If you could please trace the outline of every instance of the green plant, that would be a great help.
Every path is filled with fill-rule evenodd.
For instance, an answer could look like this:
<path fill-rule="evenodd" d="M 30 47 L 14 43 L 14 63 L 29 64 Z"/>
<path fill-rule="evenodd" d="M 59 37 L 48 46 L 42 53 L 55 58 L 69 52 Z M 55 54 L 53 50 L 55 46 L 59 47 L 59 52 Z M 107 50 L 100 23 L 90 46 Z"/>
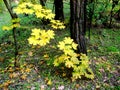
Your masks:
<path fill-rule="evenodd" d="M 32 15 L 32 14 L 36 16 L 38 19 L 42 19 L 49 20 L 50 22 L 49 26 L 50 24 L 51 28 L 54 29 L 52 30 L 49 29 L 47 30 L 34 28 L 33 30 L 32 28 L 32 32 L 31 35 L 28 39 L 29 44 L 36 46 L 40 46 L 41 47 L 45 46 L 50 43 L 50 40 L 53 39 L 54 39 L 55 34 L 54 30 L 62 29 L 66 28 L 65 27 L 63 23 L 58 20 L 54 20 L 54 16 L 55 16 L 52 12 L 51 10 L 47 9 L 45 9 L 40 5 L 29 3 L 23 3 L 19 5 L 18 6 L 16 9 L 13 10 L 18 14 L 28 14 Z M 89 67 L 89 61 L 88 57 L 84 54 L 79 54 L 79 56 L 76 52 L 75 54 L 75 50 L 77 50 L 77 43 L 76 45 L 70 37 L 66 37 L 63 41 L 59 42 L 58 47 L 59 49 L 63 51 L 63 53 L 62 55 L 58 57 L 58 56 L 56 57 L 55 55 L 56 59 L 54 61 L 54 66 L 59 66 L 60 64 L 64 64 L 64 67 L 68 68 L 72 68 L 74 70 L 70 73 L 72 73 L 72 79 L 74 80 L 80 78 L 82 77 L 80 76 L 84 76 L 88 78 L 93 79 L 94 77 L 94 75 L 92 71 Z M 7 27 L 6 26 L 2 29 L 7 30 L 11 29 L 18 26 L 20 25 L 16 23 L 12 25 L 13 26 Z M 13 20 L 13 22 L 18 22 L 19 20 L 20 19 L 17 19 Z"/>
<path fill-rule="evenodd" d="M 107 51 L 110 52 L 119 52 L 119 50 L 114 46 L 109 46 L 108 48 L 107 46 Z"/>

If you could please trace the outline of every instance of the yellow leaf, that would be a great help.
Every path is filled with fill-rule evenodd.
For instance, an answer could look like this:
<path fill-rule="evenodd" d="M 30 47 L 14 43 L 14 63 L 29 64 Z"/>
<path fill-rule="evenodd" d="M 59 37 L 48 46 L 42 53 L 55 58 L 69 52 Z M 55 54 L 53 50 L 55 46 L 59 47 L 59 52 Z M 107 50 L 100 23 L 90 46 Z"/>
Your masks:
<path fill-rule="evenodd" d="M 65 37 L 64 41 L 66 45 L 67 44 L 72 44 L 73 41 L 74 40 L 69 37 Z"/>
<path fill-rule="evenodd" d="M 87 49 L 87 52 L 91 52 L 90 48 L 88 51 Z"/>
<path fill-rule="evenodd" d="M 48 80 L 47 85 L 52 85 L 52 81 L 50 80 Z"/>
<path fill-rule="evenodd" d="M 49 56 L 50 55 L 46 54 L 42 57 L 47 58 L 49 58 Z"/>
<path fill-rule="evenodd" d="M 63 73 L 62 76 L 65 77 L 66 75 L 66 73 Z"/>
<path fill-rule="evenodd" d="M 29 73 L 31 70 L 30 68 L 26 68 L 25 72 Z"/>

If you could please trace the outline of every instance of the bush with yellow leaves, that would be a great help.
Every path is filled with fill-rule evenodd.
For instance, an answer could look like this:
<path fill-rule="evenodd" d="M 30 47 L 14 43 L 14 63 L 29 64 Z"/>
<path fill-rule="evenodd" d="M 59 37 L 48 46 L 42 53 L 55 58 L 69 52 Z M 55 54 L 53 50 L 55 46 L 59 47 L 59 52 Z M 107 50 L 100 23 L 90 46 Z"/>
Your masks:
<path fill-rule="evenodd" d="M 72 79 L 74 80 L 80 78 L 82 77 L 80 76 L 84 76 L 88 78 L 93 79 L 94 77 L 94 75 L 92 71 L 89 66 L 89 61 L 88 57 L 84 54 L 78 54 L 74 51 L 77 50 L 77 46 L 79 46 L 75 43 L 74 43 L 73 39 L 72 39 L 69 37 L 65 37 L 64 40 L 59 42 L 57 46 L 58 46 L 59 50 L 60 50 L 64 53 L 62 55 L 58 56 L 54 59 L 54 63 L 53 63 L 56 67 L 61 65 L 61 64 L 65 65 L 63 66 L 67 68 L 72 68 L 73 70 L 72 75 Z M 58 20 L 54 20 L 55 13 L 54 15 L 51 10 L 43 8 L 41 5 L 29 3 L 21 3 L 23 4 L 19 4 L 17 8 L 13 10 L 18 14 L 31 14 L 35 15 L 38 19 L 45 19 L 50 21 L 50 23 L 51 27 L 55 30 L 56 29 L 64 29 L 65 27 L 63 23 Z M 29 44 L 35 45 L 44 46 L 49 43 L 51 39 L 54 39 L 55 34 L 53 30 L 44 30 L 35 28 L 33 29 L 32 30 L 31 36 L 28 39 Z"/>
<path fill-rule="evenodd" d="M 58 46 L 59 50 L 62 50 L 63 54 L 60 56 L 56 57 L 55 61 L 54 62 L 54 66 L 60 66 L 61 64 L 65 66 L 67 68 L 71 68 L 73 69 L 72 76 L 72 80 L 74 80 L 80 78 L 82 77 L 80 76 L 84 76 L 90 79 L 93 79 L 94 77 L 94 75 L 92 71 L 89 66 L 89 61 L 88 57 L 84 54 L 79 54 L 79 55 L 74 51 L 77 50 L 77 44 L 76 44 L 72 41 L 74 40 L 69 37 L 65 37 L 63 41 L 59 42 Z"/>

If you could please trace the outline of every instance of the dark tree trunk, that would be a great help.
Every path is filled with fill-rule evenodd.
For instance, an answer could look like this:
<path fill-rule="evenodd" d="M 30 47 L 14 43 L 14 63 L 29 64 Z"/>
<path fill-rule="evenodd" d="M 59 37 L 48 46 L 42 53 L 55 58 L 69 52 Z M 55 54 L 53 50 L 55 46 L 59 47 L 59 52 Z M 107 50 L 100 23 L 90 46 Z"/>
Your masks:
<path fill-rule="evenodd" d="M 70 8 L 71 12 L 70 23 L 71 24 L 70 27 L 71 34 L 71 38 L 75 40 L 74 41 L 78 44 L 78 48 L 77 53 L 82 53 L 87 54 L 86 46 L 85 37 L 85 30 L 86 32 L 85 28 L 86 30 L 85 25 L 86 27 L 85 22 L 85 6 L 84 8 L 86 0 L 70 0 Z"/>
<path fill-rule="evenodd" d="M 94 0 L 89 0 L 88 4 L 90 4 L 90 5 L 89 9 L 90 7 L 89 11 L 88 16 L 89 14 L 88 19 L 88 33 L 89 31 L 88 36 L 90 41 L 90 32 L 92 25 L 92 20 L 94 12 Z"/>
<path fill-rule="evenodd" d="M 40 0 L 40 4 L 43 6 L 45 6 L 46 0 Z"/>
<path fill-rule="evenodd" d="M 113 11 L 113 10 L 118 3 L 120 1 L 116 0 L 112 0 L 112 8 L 110 14 L 110 19 L 109 28 L 111 28 L 112 23 Z"/>
<path fill-rule="evenodd" d="M 63 21 L 64 19 L 63 4 L 63 0 L 54 0 L 55 10 L 55 20 L 59 20 Z"/>
<path fill-rule="evenodd" d="M 18 52 L 18 47 L 16 37 L 16 28 L 13 28 L 13 36 L 14 40 L 15 52 L 14 51 L 15 57 L 15 64 L 14 62 L 15 67 L 18 67 L 18 62 L 17 58 Z M 13 19 L 17 18 L 17 15 L 14 13 L 13 12 L 8 2 L 6 1 L 8 0 L 3 0 L 6 6 L 6 7 L 8 10 L 12 18 Z M 14 24 L 14 23 L 13 22 L 13 24 Z"/>

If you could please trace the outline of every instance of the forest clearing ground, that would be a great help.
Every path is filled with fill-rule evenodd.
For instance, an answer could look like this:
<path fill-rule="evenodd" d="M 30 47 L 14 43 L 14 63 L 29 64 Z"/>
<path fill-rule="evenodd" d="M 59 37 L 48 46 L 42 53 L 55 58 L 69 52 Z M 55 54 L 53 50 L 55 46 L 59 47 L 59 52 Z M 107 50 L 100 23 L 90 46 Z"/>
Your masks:
<path fill-rule="evenodd" d="M 90 64 L 92 68 L 95 75 L 95 79 L 93 80 L 78 80 L 75 82 L 71 82 L 71 80 L 67 78 L 63 75 L 64 76 L 59 75 L 59 71 L 51 66 L 49 66 L 49 62 L 50 64 L 52 59 L 53 59 L 54 55 L 59 54 L 59 52 L 56 52 L 56 49 L 54 41 L 49 45 L 48 44 L 45 48 L 33 47 L 30 46 L 27 41 L 28 35 L 27 31 L 22 30 L 20 31 L 21 33 L 19 38 L 18 36 L 19 48 L 19 53 L 18 58 L 20 62 L 21 67 L 17 69 L 19 70 L 18 71 L 14 71 L 13 63 L 14 59 L 14 54 L 13 43 L 11 34 L 7 34 L 9 38 L 5 38 L 1 41 L 0 48 L 0 54 L 1 52 L 0 59 L 0 88 L 8 88 L 11 90 L 16 89 L 14 90 L 23 89 L 34 89 L 38 90 L 39 88 L 43 88 L 46 90 L 56 89 L 60 88 L 64 88 L 64 90 L 69 90 L 67 89 L 76 90 L 82 89 L 82 90 L 95 88 L 93 89 L 101 89 L 99 90 L 110 89 L 119 90 L 120 88 L 120 65 L 120 35 L 120 30 L 99 29 L 95 29 L 93 28 L 90 42 L 88 46 L 88 55 L 90 58 Z M 65 31 L 58 31 L 57 35 L 56 36 L 56 40 L 59 41 L 66 36 L 69 36 L 69 31 L 67 30 Z M 99 36 L 99 31 L 103 30 L 101 34 Z M 10 41 L 10 43 L 7 42 Z"/>
<path fill-rule="evenodd" d="M 56 32 L 55 42 L 54 40 L 48 45 L 43 48 L 39 47 L 34 47 L 30 45 L 29 45 L 27 40 L 30 35 L 30 27 L 32 24 L 31 19 L 25 17 L 25 18 L 22 19 L 25 20 L 21 23 L 27 25 L 29 24 L 25 22 L 27 21 L 31 25 L 25 28 L 19 29 L 16 30 L 19 32 L 19 36 L 17 33 L 17 38 L 19 49 L 19 54 L 17 58 L 19 59 L 20 67 L 15 71 L 13 63 L 14 63 L 14 46 L 13 39 L 11 31 L 2 31 L 2 26 L 7 24 L 8 23 L 10 18 L 7 14 L 2 18 L 3 14 L 0 14 L 0 89 L 4 89 L 17 90 L 40 90 L 38 89 L 45 90 L 57 90 L 55 89 L 62 90 L 91 90 L 95 89 L 106 90 L 119 90 L 120 88 L 120 36 L 120 29 L 113 29 L 97 28 L 92 28 L 91 37 L 91 38 L 88 44 L 88 55 L 90 58 L 90 65 L 95 75 L 95 79 L 93 80 L 78 80 L 74 82 L 70 82 L 72 81 L 66 77 L 65 77 L 64 73 L 60 76 L 61 73 L 59 69 L 49 65 L 52 61 L 53 60 L 55 55 L 59 55 L 60 52 L 57 52 L 56 46 L 56 41 L 61 41 L 65 36 L 69 36 L 69 29 L 65 30 L 57 31 Z M 36 19 L 33 18 L 34 22 Z"/>

